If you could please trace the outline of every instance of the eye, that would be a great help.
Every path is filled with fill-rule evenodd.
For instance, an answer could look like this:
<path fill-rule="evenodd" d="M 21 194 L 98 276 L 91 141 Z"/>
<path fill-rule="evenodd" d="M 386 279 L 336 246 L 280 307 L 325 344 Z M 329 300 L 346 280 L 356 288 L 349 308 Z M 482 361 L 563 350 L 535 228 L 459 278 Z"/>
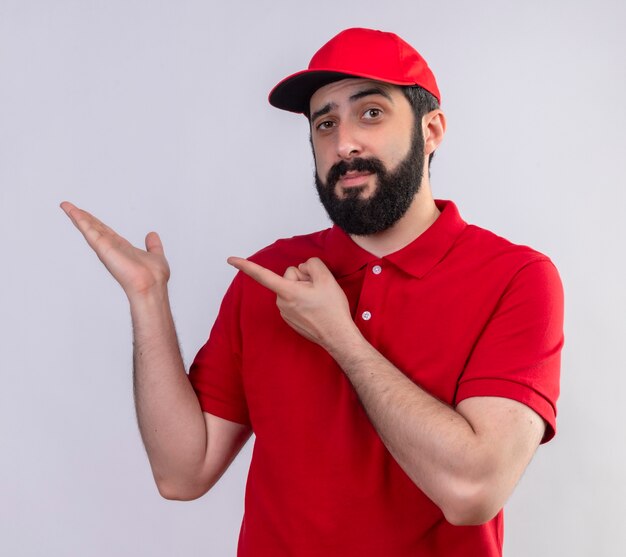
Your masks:
<path fill-rule="evenodd" d="M 316 125 L 316 128 L 321 131 L 331 129 L 335 124 L 333 121 L 329 120 L 325 120 Z"/>
<path fill-rule="evenodd" d="M 363 117 L 364 118 L 370 120 L 379 118 L 382 114 L 382 110 L 378 108 L 369 108 L 364 112 Z"/>

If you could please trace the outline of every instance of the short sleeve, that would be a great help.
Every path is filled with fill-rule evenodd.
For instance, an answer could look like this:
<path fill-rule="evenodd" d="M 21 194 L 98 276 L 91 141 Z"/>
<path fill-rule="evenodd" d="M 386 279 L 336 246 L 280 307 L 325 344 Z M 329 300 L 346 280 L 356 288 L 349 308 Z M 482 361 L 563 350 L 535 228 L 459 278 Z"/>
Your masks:
<path fill-rule="evenodd" d="M 530 407 L 542 417 L 547 425 L 542 443 L 546 442 L 554 436 L 556 429 L 556 403 L 559 393 L 560 371 L 560 356 L 563 343 L 563 290 L 558 272 L 550 260 L 542 259 L 527 264 L 518 271 L 508 285 L 488 322 L 477 341 L 459 382 L 456 398 L 457 404 L 464 399 L 477 396 L 495 396 L 513 399 Z"/>
<path fill-rule="evenodd" d="M 207 342 L 199 351 L 192 364 L 189 373 L 189 378 L 199 400 L 202 410 L 233 422 L 249 425 L 250 423 L 243 385 L 241 367 L 241 335 L 239 315 L 241 304 L 241 276 L 237 275 L 224 296 L 218 315 Z"/>

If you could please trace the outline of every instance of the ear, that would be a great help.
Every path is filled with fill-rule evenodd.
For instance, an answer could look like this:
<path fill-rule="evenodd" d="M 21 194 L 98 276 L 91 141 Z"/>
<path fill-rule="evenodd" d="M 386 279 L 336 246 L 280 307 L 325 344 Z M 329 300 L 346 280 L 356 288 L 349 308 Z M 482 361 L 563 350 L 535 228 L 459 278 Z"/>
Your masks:
<path fill-rule="evenodd" d="M 436 109 L 424 115 L 422 119 L 422 125 L 424 141 L 425 155 L 429 155 L 435 151 L 443 140 L 446 128 L 446 119 L 444 114 L 440 109 Z"/>

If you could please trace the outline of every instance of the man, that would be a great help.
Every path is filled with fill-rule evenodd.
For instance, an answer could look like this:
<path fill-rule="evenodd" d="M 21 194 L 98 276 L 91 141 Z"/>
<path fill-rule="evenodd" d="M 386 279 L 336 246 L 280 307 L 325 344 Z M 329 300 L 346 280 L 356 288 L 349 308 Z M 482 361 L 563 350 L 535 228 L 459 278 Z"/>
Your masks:
<path fill-rule="evenodd" d="M 315 54 L 308 69 L 284 79 L 270 94 L 271 104 L 309 117 L 319 196 L 335 225 L 329 230 L 277 242 L 248 259 L 228 259 L 240 271 L 227 292 L 210 337 L 185 375 L 167 298 L 168 266 L 157 234 L 146 236 L 146 251 L 136 249 L 95 218 L 66 202 L 63 207 L 129 297 L 134 328 L 135 388 L 139 424 L 159 491 L 169 499 L 194 499 L 212 487 L 254 430 L 256 438 L 246 493 L 246 510 L 239 541 L 239 556 L 333 556 L 502 555 L 502 508 L 539 444 L 554 436 L 562 330 L 562 291 L 557 272 L 547 257 L 464 222 L 453 203 L 433 200 L 427 167 L 447 127 L 434 76 L 421 56 L 395 34 L 352 28 L 334 37 Z"/>

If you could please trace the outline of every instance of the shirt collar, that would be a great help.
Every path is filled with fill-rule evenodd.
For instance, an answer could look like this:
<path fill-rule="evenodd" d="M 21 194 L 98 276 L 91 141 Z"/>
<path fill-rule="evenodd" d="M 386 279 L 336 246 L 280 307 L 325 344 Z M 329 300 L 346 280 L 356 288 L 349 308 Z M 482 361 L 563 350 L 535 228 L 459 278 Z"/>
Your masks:
<path fill-rule="evenodd" d="M 383 261 L 389 262 L 410 275 L 420 278 L 430 271 L 449 251 L 458 237 L 467 225 L 462 219 L 455 204 L 451 201 L 435 200 L 436 204 L 441 213 L 434 223 L 412 242 L 403 248 L 382 258 Z M 355 243 L 348 234 L 335 225 L 330 229 L 326 238 L 325 261 L 335 276 L 340 277 L 353 273 L 375 261 L 381 261 L 379 257 L 366 251 Z"/>

